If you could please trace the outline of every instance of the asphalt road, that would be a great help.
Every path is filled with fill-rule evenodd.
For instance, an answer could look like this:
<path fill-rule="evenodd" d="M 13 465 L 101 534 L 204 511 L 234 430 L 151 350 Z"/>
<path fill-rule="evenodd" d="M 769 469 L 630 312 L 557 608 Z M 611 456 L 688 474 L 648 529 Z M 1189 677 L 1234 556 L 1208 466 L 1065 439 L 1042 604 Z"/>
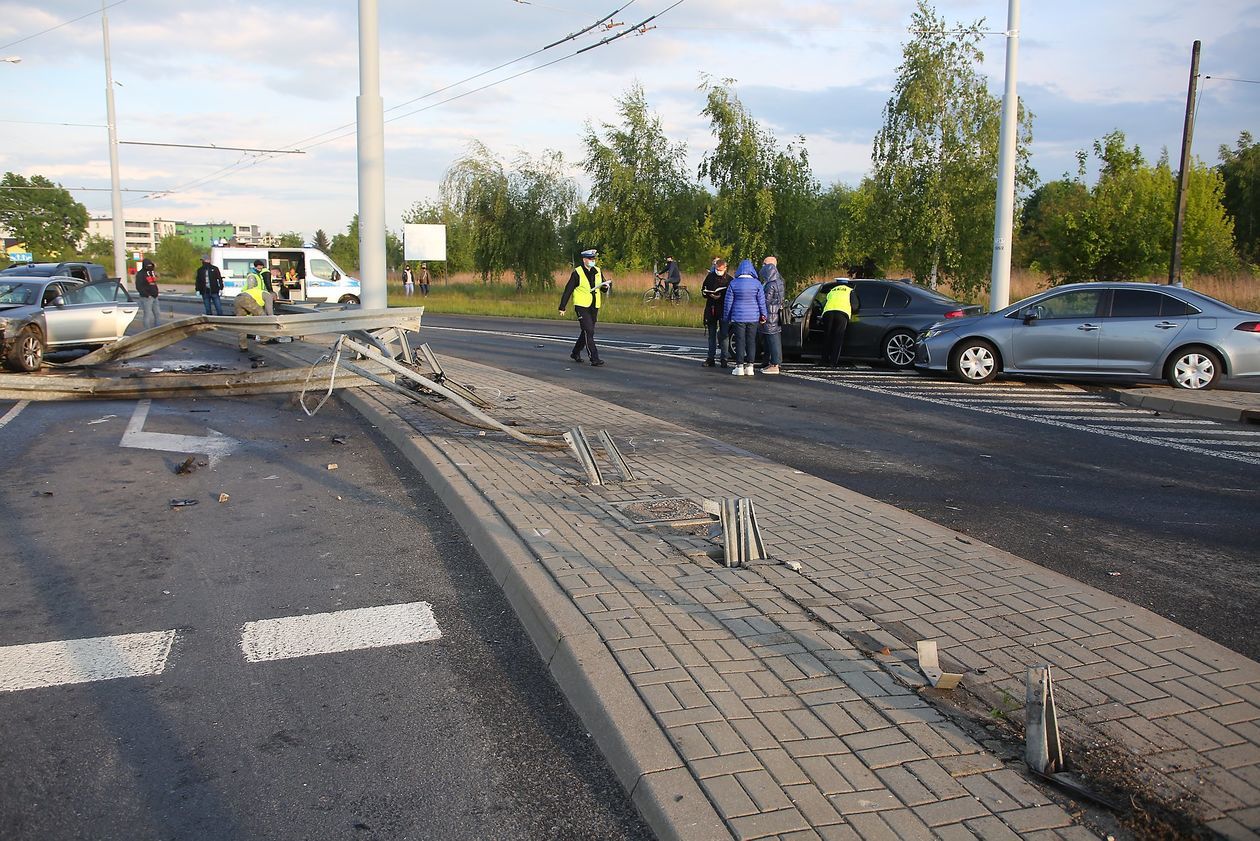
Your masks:
<path fill-rule="evenodd" d="M 0 402 L 0 520 L 5 523 L 0 549 L 0 839 L 555 839 L 652 837 L 544 668 L 496 584 L 453 520 L 417 473 L 376 433 L 333 400 L 312 420 L 281 396 L 244 399 L 154 402 L 143 422 L 143 434 L 206 436 L 210 427 L 245 442 L 214 464 L 177 476 L 184 453 L 119 447 L 137 403 L 32 404 L 11 415 L 13 404 Z M 242 627 L 255 621 L 427 602 L 442 636 L 430 641 L 251 662 L 242 653 Z M 168 630 L 176 632 L 161 674 L 25 689 L 3 688 L 15 671 L 12 646 Z M 171 509 L 173 498 L 198 499 L 197 506 Z"/>
<path fill-rule="evenodd" d="M 912 512 L 1148 608 L 1250 657 L 1260 658 L 1260 638 L 1253 621 L 1260 612 L 1260 560 L 1256 552 L 1260 464 L 1255 427 L 1183 420 L 1125 408 L 1087 389 L 1043 396 L 1091 406 L 1097 420 L 1034 420 L 1018 401 L 1062 388 L 1038 382 L 997 384 L 992 408 L 981 407 L 976 393 L 950 398 L 947 384 L 863 368 L 816 377 L 809 365 L 795 368 L 800 376 L 737 378 L 698 365 L 704 335 L 698 330 L 603 324 L 598 330 L 605 368 L 573 364 L 567 357 L 577 330 L 574 323 L 425 315 L 423 337 L 438 352 L 497 366 L 586 393 L 702 432 Z M 1158 424 L 1196 430 L 1171 439 Z"/>

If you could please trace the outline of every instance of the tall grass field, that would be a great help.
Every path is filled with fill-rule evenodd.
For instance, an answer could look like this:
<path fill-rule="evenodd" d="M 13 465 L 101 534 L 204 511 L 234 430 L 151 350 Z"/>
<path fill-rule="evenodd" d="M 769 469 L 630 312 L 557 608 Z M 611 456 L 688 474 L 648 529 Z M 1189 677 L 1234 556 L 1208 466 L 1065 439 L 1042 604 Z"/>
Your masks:
<path fill-rule="evenodd" d="M 447 278 L 435 277 L 428 297 L 421 297 L 419 291 L 409 297 L 403 295 L 400 276 L 390 275 L 388 303 L 392 306 L 425 306 L 428 312 L 547 319 L 573 319 L 572 306 L 563 318 L 556 310 L 569 273 L 556 273 L 554 289 L 546 291 L 517 290 L 509 276 L 490 284 L 471 274 L 462 274 Z M 643 295 L 653 284 L 651 273 L 641 273 L 625 276 L 613 276 L 613 292 L 606 294 L 600 313 L 600 321 L 663 326 L 698 327 L 703 323 L 703 302 L 699 290 L 704 274 L 684 275 L 684 284 L 691 294 L 690 304 L 670 304 L 659 301 L 654 307 L 642 304 Z M 1202 276 L 1187 282 L 1189 287 L 1242 309 L 1260 312 L 1260 279 L 1246 275 L 1232 276 Z M 1014 271 L 1011 280 L 1012 303 L 1049 287 L 1045 278 L 1026 271 Z M 788 279 L 789 291 L 803 288 L 807 283 L 794 283 Z M 987 297 L 967 302 L 988 306 Z M 951 294 L 946 284 L 940 291 Z"/>

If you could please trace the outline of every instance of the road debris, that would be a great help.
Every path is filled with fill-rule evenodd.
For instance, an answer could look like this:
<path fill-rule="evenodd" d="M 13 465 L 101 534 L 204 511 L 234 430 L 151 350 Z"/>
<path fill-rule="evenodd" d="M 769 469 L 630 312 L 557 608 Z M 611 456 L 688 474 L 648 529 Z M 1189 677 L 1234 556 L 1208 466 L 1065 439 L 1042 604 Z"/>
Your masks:
<path fill-rule="evenodd" d="M 220 493 L 218 496 L 218 502 L 221 504 L 228 502 L 230 498 L 229 494 L 225 493 Z"/>
<path fill-rule="evenodd" d="M 185 475 L 190 474 L 197 469 L 198 465 L 194 456 L 189 456 L 176 468 L 175 473 L 179 475 Z"/>
<path fill-rule="evenodd" d="M 168 506 L 172 509 L 194 506 L 198 504 L 200 500 L 194 499 L 171 499 Z"/>
<path fill-rule="evenodd" d="M 328 463 L 326 469 L 330 471 L 338 469 L 339 465 L 336 463 Z"/>
<path fill-rule="evenodd" d="M 348 435 L 333 435 L 330 440 L 334 444 L 339 444 L 343 445 L 347 443 L 348 439 Z"/>

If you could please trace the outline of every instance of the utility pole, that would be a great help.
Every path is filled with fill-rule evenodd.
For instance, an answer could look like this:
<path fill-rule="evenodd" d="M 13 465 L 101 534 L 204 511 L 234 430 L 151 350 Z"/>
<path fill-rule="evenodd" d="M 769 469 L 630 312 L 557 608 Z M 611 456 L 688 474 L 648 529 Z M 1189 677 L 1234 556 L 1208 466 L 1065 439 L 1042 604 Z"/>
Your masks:
<path fill-rule="evenodd" d="M 102 22 L 106 87 L 107 118 L 111 175 L 111 188 L 114 270 L 115 276 L 125 283 L 127 278 L 125 242 L 125 231 L 119 171 L 118 147 L 110 49 L 110 40 L 105 0 L 102 0 Z"/>
<path fill-rule="evenodd" d="M 1017 74 L 1020 16 L 1020 0 L 1009 0 L 1004 94 L 1002 103 L 995 222 L 991 272 L 990 311 L 996 311 L 1009 305 L 1012 246 L 1018 114 Z"/>
<path fill-rule="evenodd" d="M 1168 284 L 1181 286 L 1181 258 L 1184 216 L 1186 201 L 1186 189 L 1191 161 L 1191 151 L 1194 123 L 1194 108 L 1197 86 L 1201 41 L 1195 40 L 1192 47 L 1192 56 L 1185 117 L 1174 213 L 1174 228 Z"/>
<path fill-rule="evenodd" d="M 383 309 L 387 307 L 384 193 L 383 103 L 380 93 L 379 21 L 378 0 L 359 0 L 359 60 L 360 92 L 357 102 L 358 190 L 359 208 L 359 245 L 361 284 L 361 306 L 367 309 Z"/>

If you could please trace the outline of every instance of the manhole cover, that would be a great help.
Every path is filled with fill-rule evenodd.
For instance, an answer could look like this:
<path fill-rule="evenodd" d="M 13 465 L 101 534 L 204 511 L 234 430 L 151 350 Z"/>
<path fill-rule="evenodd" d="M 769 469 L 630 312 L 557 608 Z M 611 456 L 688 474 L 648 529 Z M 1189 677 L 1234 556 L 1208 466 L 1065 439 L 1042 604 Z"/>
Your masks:
<path fill-rule="evenodd" d="M 619 506 L 622 513 L 632 522 L 638 524 L 660 523 L 665 522 L 673 523 L 691 521 L 706 521 L 710 519 L 699 502 L 692 498 L 674 498 L 638 500 Z"/>

